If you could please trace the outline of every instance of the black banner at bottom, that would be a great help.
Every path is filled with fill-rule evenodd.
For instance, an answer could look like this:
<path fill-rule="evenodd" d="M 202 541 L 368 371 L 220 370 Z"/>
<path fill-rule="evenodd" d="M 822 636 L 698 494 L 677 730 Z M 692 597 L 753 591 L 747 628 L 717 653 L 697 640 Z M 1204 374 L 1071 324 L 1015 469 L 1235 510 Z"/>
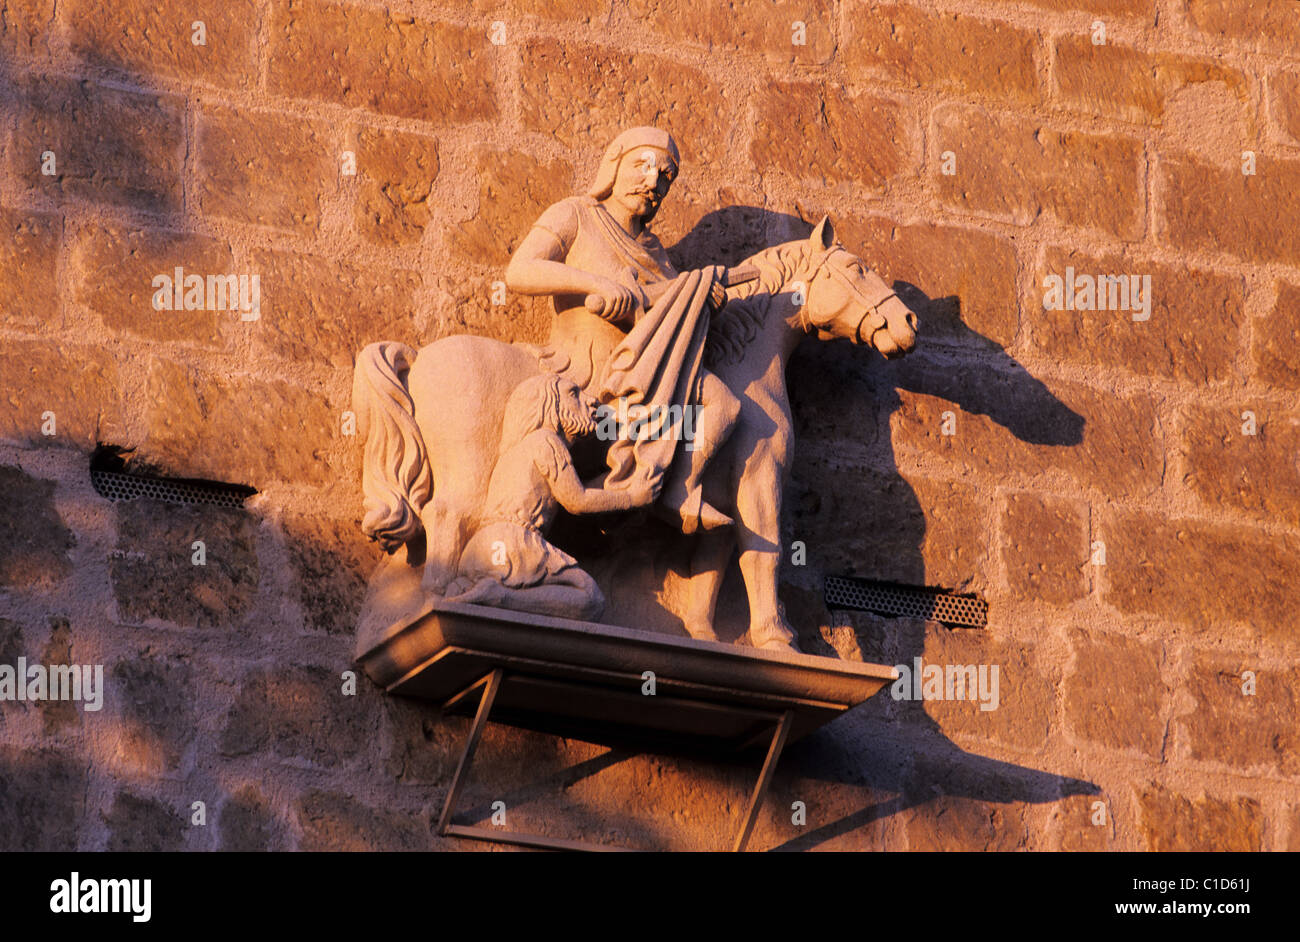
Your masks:
<path fill-rule="evenodd" d="M 0 903 L 7 929 L 43 924 L 82 932 L 101 928 L 121 932 L 156 929 L 339 931 L 427 923 L 427 932 L 462 917 L 530 930 L 591 935 L 600 919 L 637 933 L 669 930 L 673 921 L 716 922 L 732 932 L 747 925 L 771 929 L 776 918 L 815 928 L 829 918 L 861 923 L 863 931 L 906 923 L 927 928 L 1035 929 L 1045 925 L 1118 926 L 1127 923 L 1180 930 L 1193 921 L 1229 932 L 1264 914 L 1285 917 L 1284 888 L 1291 886 L 1295 856 L 1250 854 L 680 854 L 581 855 L 552 853 L 207 855 L 81 854 L 8 854 L 0 862 Z"/>

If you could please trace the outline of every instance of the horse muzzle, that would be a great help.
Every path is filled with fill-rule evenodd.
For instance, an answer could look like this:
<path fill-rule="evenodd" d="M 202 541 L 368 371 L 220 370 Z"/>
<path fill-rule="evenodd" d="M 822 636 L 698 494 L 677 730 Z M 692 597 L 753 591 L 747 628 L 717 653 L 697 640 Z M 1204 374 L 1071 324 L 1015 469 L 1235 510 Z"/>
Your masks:
<path fill-rule="evenodd" d="M 915 348 L 918 320 L 915 313 L 896 297 L 891 297 L 864 314 L 855 331 L 855 343 L 871 345 L 887 358 L 901 357 Z"/>

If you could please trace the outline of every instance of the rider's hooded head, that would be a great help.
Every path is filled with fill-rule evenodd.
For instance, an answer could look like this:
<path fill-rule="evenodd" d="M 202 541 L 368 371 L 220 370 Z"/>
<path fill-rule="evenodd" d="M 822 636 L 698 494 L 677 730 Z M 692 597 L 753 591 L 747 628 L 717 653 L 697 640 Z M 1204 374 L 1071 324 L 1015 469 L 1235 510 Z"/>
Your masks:
<path fill-rule="evenodd" d="M 598 200 L 603 200 L 613 195 L 623 158 L 630 154 L 639 157 L 643 151 L 650 150 L 653 156 L 652 165 L 657 172 L 656 179 L 663 179 L 669 183 L 677 174 L 680 162 L 680 156 L 676 143 L 668 133 L 653 127 L 644 126 L 628 129 L 618 135 L 605 151 L 588 194 Z M 645 217 L 647 222 L 658 208 L 658 197 Z"/>

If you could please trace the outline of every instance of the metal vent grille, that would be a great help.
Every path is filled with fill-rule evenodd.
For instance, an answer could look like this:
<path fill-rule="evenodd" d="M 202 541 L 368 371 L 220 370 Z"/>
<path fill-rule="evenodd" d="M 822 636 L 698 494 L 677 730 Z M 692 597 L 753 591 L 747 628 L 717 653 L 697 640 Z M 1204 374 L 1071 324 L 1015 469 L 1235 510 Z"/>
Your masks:
<path fill-rule="evenodd" d="M 255 489 L 246 486 L 213 482 L 174 480 L 92 469 L 90 473 L 92 486 L 99 495 L 111 501 L 149 499 L 182 504 L 196 504 L 241 507 L 246 499 L 256 493 Z"/>
<path fill-rule="evenodd" d="M 897 617 L 913 617 L 936 621 L 950 626 L 983 627 L 987 625 L 988 604 L 974 595 L 957 595 L 934 589 L 908 586 L 851 577 L 827 576 L 824 587 L 825 604 L 831 609 L 850 609 Z"/>

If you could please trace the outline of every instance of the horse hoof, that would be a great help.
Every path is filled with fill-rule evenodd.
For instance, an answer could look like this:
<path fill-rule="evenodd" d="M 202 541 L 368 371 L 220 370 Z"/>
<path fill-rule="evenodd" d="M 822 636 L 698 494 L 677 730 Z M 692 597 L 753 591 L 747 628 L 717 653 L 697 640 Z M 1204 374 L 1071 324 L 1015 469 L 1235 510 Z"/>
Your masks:
<path fill-rule="evenodd" d="M 696 626 L 687 625 L 686 629 L 693 640 L 717 642 L 721 641 L 712 628 L 706 625 Z"/>
<path fill-rule="evenodd" d="M 718 510 L 707 502 L 703 502 L 699 514 L 700 527 L 706 531 L 720 529 L 734 524 L 734 519 Z"/>
<path fill-rule="evenodd" d="M 680 528 L 682 533 L 689 536 L 701 530 L 709 531 L 724 528 L 734 524 L 733 518 L 721 512 L 708 503 L 701 501 L 699 512 L 692 512 L 684 507 L 676 507 L 670 504 L 658 503 L 654 505 L 655 514 L 666 522 Z"/>

